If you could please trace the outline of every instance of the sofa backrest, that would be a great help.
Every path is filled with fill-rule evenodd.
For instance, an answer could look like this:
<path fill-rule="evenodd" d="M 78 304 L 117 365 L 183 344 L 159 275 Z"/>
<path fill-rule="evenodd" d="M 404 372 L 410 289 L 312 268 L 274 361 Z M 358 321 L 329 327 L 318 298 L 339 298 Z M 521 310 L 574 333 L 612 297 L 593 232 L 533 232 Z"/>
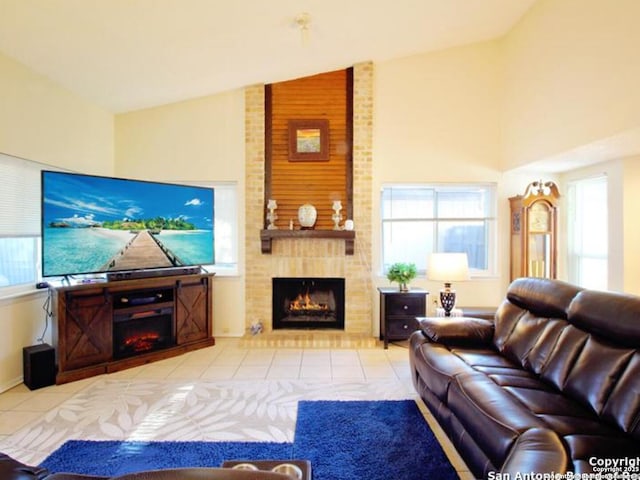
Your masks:
<path fill-rule="evenodd" d="M 584 290 L 575 297 L 568 309 L 568 319 L 574 327 L 589 333 L 589 337 L 572 371 L 572 377 L 568 378 L 565 388 L 576 391 L 581 388 L 586 399 L 601 416 L 636 437 L 640 439 L 640 297 L 616 293 Z M 578 372 L 581 368 L 592 383 L 585 390 Z"/>
<path fill-rule="evenodd" d="M 494 344 L 501 353 L 539 376 L 567 395 L 591 409 L 603 419 L 640 439 L 640 298 L 616 293 L 589 291 L 561 281 L 544 279 L 522 278 L 514 281 L 509 287 L 506 299 L 496 313 Z"/>

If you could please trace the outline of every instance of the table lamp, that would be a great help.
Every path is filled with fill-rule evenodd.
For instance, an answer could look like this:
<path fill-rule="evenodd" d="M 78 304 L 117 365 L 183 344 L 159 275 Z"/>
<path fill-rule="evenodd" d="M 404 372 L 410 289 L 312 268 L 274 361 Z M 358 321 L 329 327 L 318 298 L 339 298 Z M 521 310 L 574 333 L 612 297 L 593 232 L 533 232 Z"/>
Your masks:
<path fill-rule="evenodd" d="M 469 280 L 469 274 L 467 253 L 432 253 L 429 258 L 428 271 L 428 278 L 432 280 L 444 282 L 444 288 L 440 290 L 440 301 L 446 317 L 451 316 L 451 312 L 455 305 L 456 299 L 456 292 L 451 287 L 451 283 L 455 281 L 460 281 Z"/>

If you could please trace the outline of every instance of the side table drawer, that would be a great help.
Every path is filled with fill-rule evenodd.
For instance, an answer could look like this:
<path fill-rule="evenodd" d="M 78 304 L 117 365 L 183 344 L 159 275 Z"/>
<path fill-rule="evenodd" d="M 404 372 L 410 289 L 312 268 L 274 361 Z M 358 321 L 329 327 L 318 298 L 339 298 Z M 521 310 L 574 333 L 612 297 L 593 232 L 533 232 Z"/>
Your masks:
<path fill-rule="evenodd" d="M 406 318 L 389 318 L 387 326 L 387 335 L 392 338 L 397 337 L 404 339 L 408 337 L 412 332 L 418 329 L 418 323 L 415 317 L 410 317 Z"/>
<path fill-rule="evenodd" d="M 420 316 L 424 314 L 426 305 L 425 295 L 389 295 L 385 297 L 386 305 L 386 315 L 411 315 Z"/>

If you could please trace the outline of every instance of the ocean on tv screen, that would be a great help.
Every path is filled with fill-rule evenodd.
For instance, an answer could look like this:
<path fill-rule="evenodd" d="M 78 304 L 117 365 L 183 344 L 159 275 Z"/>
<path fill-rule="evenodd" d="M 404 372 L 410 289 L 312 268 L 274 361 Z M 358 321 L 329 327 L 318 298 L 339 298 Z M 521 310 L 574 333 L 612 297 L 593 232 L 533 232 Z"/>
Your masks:
<path fill-rule="evenodd" d="M 214 264 L 214 192 L 211 188 L 53 172 L 43 172 L 42 197 L 43 276 L 50 276 L 180 266 Z"/>

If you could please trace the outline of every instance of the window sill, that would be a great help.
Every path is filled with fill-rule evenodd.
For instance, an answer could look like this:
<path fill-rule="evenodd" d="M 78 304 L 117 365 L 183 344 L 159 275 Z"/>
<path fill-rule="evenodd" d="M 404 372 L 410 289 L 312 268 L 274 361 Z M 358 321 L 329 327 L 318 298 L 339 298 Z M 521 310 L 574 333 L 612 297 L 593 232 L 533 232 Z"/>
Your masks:
<path fill-rule="evenodd" d="M 6 291 L 0 291 L 0 304 L 17 300 L 23 299 L 27 297 L 43 294 L 47 294 L 48 289 L 37 289 L 33 286 L 26 286 L 21 288 L 6 288 Z"/>

